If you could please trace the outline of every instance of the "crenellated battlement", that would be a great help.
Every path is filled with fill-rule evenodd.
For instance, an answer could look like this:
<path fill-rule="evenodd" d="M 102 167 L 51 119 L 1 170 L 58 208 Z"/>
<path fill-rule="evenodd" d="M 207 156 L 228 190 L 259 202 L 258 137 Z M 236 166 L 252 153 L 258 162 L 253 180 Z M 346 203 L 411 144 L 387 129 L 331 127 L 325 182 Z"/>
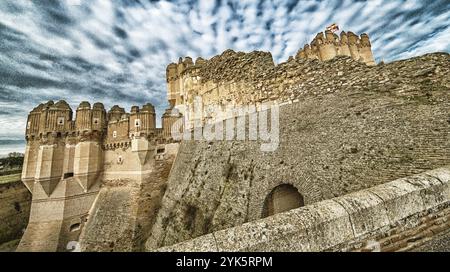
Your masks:
<path fill-rule="evenodd" d="M 162 182 L 173 160 L 179 145 L 171 138 L 170 127 L 182 116 L 172 109 L 167 109 L 162 118 L 163 128 L 157 128 L 155 108 L 150 102 L 141 107 L 133 106 L 129 112 L 115 104 L 107 113 L 103 104 L 84 101 L 76 108 L 74 120 L 72 108 L 62 100 L 56 103 L 52 101 L 39 105 L 29 113 L 26 134 L 27 143 L 22 174 L 22 181 L 33 196 L 32 210 L 29 224 L 18 250 L 45 251 L 65 250 L 67 242 L 77 240 L 85 224 L 87 215 L 102 187 L 112 181 L 125 180 L 134 189 L 141 188 L 141 184 L 151 178 L 155 178 Z M 54 234 L 51 238 L 46 237 L 50 228 Z M 53 213 L 50 219 L 42 214 Z M 153 212 L 155 207 L 149 206 L 148 210 Z M 152 194 L 161 194 L 152 190 Z"/>
<path fill-rule="evenodd" d="M 296 58 L 311 59 L 315 59 L 325 61 L 332 59 L 338 56 L 348 56 L 358 61 L 360 61 L 369 65 L 374 65 L 376 64 L 372 53 L 370 40 L 368 35 L 364 33 L 358 36 L 352 32 L 347 33 L 343 31 L 339 36 L 328 30 L 323 33 L 318 33 L 311 43 L 306 45 L 296 53 Z"/>
<path fill-rule="evenodd" d="M 171 115 L 172 110 L 168 109 L 163 117 L 163 129 L 156 129 L 156 115 L 154 106 L 149 103 L 141 107 L 133 106 L 128 114 L 124 109 L 115 104 L 107 113 L 102 103 L 96 103 L 92 105 L 86 101 L 81 102 L 76 111 L 75 119 L 72 119 L 73 112 L 69 105 L 63 100 L 56 103 L 49 101 L 36 107 L 29 113 L 28 118 L 26 132 L 26 141 L 53 139 L 63 139 L 67 137 L 77 137 L 77 141 L 83 141 L 88 140 L 93 137 L 100 142 L 108 142 L 123 141 L 125 138 L 130 140 L 134 137 L 163 138 L 164 125 L 168 125 L 167 121 L 169 116 L 176 119 L 182 117 L 179 115 L 175 116 Z M 166 134 L 166 138 L 170 136 Z"/>
<path fill-rule="evenodd" d="M 279 100 L 283 102 L 292 99 L 285 94 L 283 86 L 290 85 L 301 77 L 292 78 L 297 75 L 299 70 L 307 70 L 317 65 L 309 61 L 316 61 L 325 62 L 340 57 L 348 57 L 363 65 L 374 66 L 375 62 L 371 49 L 370 37 L 365 33 L 358 36 L 352 32 L 342 32 L 338 35 L 328 30 L 317 34 L 311 43 L 306 45 L 298 51 L 295 57 L 290 57 L 287 62 L 277 65 L 274 62 L 270 52 L 253 51 L 249 53 L 237 52 L 229 49 L 220 54 L 209 59 L 197 58 L 194 63 L 191 57 L 179 58 L 178 63 L 172 63 L 168 65 L 166 70 L 167 96 L 170 105 L 177 108 L 186 117 L 188 127 L 192 126 L 194 113 L 192 111 L 195 97 L 202 97 L 202 106 L 217 105 L 224 107 L 232 105 L 237 106 L 255 104 L 271 100 Z M 303 80 L 309 81 L 302 75 Z"/>
<path fill-rule="evenodd" d="M 92 105 L 86 101 L 81 102 L 77 108 L 75 119 L 72 120 L 73 111 L 66 101 L 62 100 L 56 103 L 49 101 L 36 107 L 29 113 L 26 131 L 27 148 L 26 148 L 22 179 L 31 192 L 36 180 L 43 185 L 46 193 L 50 195 L 56 186 L 63 177 L 69 175 L 74 177 L 86 191 L 95 182 L 103 168 L 102 159 L 102 153 L 104 149 L 126 148 L 131 147 L 131 142 L 136 138 L 141 138 L 157 144 L 171 142 L 170 126 L 182 116 L 172 114 L 172 109 L 168 109 L 163 117 L 163 128 L 156 128 L 156 115 L 154 106 L 149 103 L 141 107 L 133 106 L 128 114 L 124 109 L 115 104 L 107 113 L 102 103 L 96 103 Z"/>

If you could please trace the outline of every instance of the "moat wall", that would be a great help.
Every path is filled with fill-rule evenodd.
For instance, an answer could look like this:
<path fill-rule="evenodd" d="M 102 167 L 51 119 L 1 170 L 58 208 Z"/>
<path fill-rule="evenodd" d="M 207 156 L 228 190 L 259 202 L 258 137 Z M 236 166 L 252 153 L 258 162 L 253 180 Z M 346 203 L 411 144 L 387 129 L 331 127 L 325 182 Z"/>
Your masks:
<path fill-rule="evenodd" d="M 292 184 L 303 197 L 306 205 L 346 194 L 445 165 L 450 164 L 450 144 L 449 140 L 450 122 L 450 101 L 448 69 L 449 54 L 434 54 L 374 67 L 369 67 L 345 58 L 340 58 L 324 63 L 312 63 L 304 82 L 282 87 L 292 93 L 284 98 L 296 97 L 293 103 L 280 107 L 280 146 L 275 152 L 260 152 L 260 142 L 250 141 L 186 141 L 181 144 L 178 156 L 169 178 L 168 187 L 151 236 L 147 243 L 147 248 L 155 248 L 173 244 L 215 231 L 235 226 L 261 218 L 265 199 L 276 186 L 282 184 Z"/>
<path fill-rule="evenodd" d="M 333 199 L 320 202 L 236 227 L 216 232 L 172 246 L 160 248 L 159 251 L 321 251 L 404 251 L 413 250 L 436 235 L 447 232 L 450 228 L 450 167 L 445 167 L 380 185 Z"/>
<path fill-rule="evenodd" d="M 0 184 L 0 218 L 2 219 L 0 222 L 0 244 L 2 244 L 13 240 L 20 239 L 27 225 L 29 219 L 31 202 L 31 194 L 21 181 L 7 183 Z"/>

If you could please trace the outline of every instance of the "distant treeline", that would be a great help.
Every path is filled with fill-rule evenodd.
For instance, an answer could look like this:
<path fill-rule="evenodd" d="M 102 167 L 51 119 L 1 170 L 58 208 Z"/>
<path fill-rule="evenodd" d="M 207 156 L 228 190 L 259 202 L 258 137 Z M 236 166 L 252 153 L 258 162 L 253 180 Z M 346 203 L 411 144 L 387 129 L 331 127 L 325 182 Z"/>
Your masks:
<path fill-rule="evenodd" d="M 11 152 L 13 153 L 9 153 L 7 157 L 3 158 L 0 158 L 0 171 L 3 170 L 7 170 L 21 168 L 23 164 L 24 159 L 24 155 L 22 153 L 16 152 Z"/>

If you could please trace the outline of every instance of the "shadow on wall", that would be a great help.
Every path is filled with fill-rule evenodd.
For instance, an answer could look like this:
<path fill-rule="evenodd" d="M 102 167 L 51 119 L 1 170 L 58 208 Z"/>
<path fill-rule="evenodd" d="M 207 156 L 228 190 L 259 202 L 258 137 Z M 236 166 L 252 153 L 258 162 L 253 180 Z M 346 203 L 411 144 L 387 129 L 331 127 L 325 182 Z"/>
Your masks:
<path fill-rule="evenodd" d="M 303 197 L 293 185 L 287 184 L 281 184 L 274 188 L 265 199 L 262 214 L 261 218 L 263 218 L 279 213 L 304 206 L 304 201 Z"/>

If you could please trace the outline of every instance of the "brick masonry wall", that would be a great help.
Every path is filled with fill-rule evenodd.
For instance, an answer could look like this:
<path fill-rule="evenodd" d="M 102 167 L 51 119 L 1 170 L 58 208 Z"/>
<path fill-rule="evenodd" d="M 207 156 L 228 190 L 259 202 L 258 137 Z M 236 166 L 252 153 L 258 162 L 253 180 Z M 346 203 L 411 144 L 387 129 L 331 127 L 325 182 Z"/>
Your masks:
<path fill-rule="evenodd" d="M 208 234 L 195 239 L 167 247 L 159 248 L 158 251 L 404 251 L 413 250 L 437 235 L 448 232 L 450 228 L 450 166 L 397 180 L 336 198 L 324 201 L 235 227 Z"/>
<path fill-rule="evenodd" d="M 23 232 L 27 225 L 29 218 L 31 202 L 31 194 L 21 181 L 0 184 L 0 218 L 3 220 L 0 220 L 0 244 L 13 240 L 18 239 L 23 235 Z"/>

